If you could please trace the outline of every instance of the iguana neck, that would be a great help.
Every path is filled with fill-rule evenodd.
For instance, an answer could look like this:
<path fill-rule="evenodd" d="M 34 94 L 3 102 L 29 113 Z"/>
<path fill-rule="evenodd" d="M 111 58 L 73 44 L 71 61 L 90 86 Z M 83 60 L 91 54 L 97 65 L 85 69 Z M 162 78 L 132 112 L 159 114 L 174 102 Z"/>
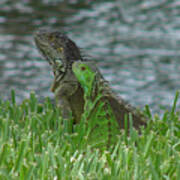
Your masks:
<path fill-rule="evenodd" d="M 69 39 L 67 43 L 65 45 L 63 55 L 62 61 L 67 65 L 65 66 L 71 65 L 73 62 L 78 61 L 83 61 L 83 58 L 82 57 L 79 49 L 74 42 Z"/>

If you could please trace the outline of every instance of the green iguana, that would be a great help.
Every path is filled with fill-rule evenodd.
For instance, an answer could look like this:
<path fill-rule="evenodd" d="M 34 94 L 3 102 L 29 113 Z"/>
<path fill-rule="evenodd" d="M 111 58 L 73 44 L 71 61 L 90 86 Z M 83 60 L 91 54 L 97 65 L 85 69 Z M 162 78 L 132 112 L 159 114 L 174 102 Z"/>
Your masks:
<path fill-rule="evenodd" d="M 95 74 L 95 78 L 92 83 L 93 89 L 92 94 L 88 94 L 93 98 L 96 97 L 100 89 L 103 95 L 100 101 L 104 101 L 108 102 L 118 123 L 120 128 L 124 128 L 124 120 L 126 115 L 128 118 L 131 113 L 133 120 L 133 124 L 135 128 L 139 128 L 139 126 L 146 124 L 143 119 L 144 117 L 136 111 L 137 110 L 125 102 L 122 98 L 116 96 L 107 83 L 95 65 L 87 60 L 82 56 L 80 51 L 76 44 L 65 35 L 59 31 L 45 30 L 42 29 L 35 33 L 34 37 L 36 45 L 41 53 L 47 60 L 52 67 L 54 74 L 54 81 L 51 89 L 55 94 L 57 103 L 60 107 L 62 111 L 62 116 L 68 119 L 70 113 L 72 114 L 75 123 L 79 122 L 83 113 L 85 110 L 85 105 L 84 92 L 86 88 L 88 88 L 86 81 L 82 82 L 82 78 L 86 76 L 80 75 L 79 66 L 79 62 L 83 62 L 86 68 L 89 72 L 91 71 Z M 72 63 L 76 63 L 73 65 L 75 68 L 73 73 L 72 68 Z M 96 108 L 94 105 L 94 112 Z M 83 69 L 80 70 L 83 71 Z"/>
<path fill-rule="evenodd" d="M 100 144 L 101 145 L 105 143 L 105 144 L 109 145 L 113 142 L 117 142 L 116 138 L 119 133 L 119 126 L 114 113 L 107 97 L 106 98 L 106 88 L 108 88 L 108 83 L 105 81 L 96 67 L 92 62 L 87 62 L 78 61 L 73 63 L 72 68 L 73 71 L 77 79 L 80 83 L 84 91 L 84 97 L 85 101 L 84 110 L 83 116 L 81 120 L 86 123 L 86 129 L 88 141 L 95 142 L 96 146 Z M 108 91 L 109 93 L 109 89 L 107 89 Z"/>
<path fill-rule="evenodd" d="M 111 118 L 115 118 L 120 126 L 120 128 L 124 128 L 124 122 L 125 116 L 133 115 L 132 116 L 134 122 L 134 126 L 137 128 L 141 125 L 145 125 L 145 123 L 143 120 L 143 115 L 141 115 L 139 111 L 127 103 L 119 97 L 116 96 L 116 95 L 111 89 L 108 82 L 104 79 L 97 67 L 95 66 L 93 62 L 87 61 L 86 62 L 78 61 L 73 63 L 72 68 L 73 71 L 76 77 L 80 83 L 84 91 L 85 106 L 84 107 L 85 111 L 86 109 L 90 110 L 90 114 L 88 116 L 90 117 L 92 112 L 93 113 L 98 110 L 100 103 L 104 102 L 105 108 L 105 112 L 109 113 L 108 111 L 111 111 Z M 92 107 L 87 107 L 87 106 L 91 106 Z"/>

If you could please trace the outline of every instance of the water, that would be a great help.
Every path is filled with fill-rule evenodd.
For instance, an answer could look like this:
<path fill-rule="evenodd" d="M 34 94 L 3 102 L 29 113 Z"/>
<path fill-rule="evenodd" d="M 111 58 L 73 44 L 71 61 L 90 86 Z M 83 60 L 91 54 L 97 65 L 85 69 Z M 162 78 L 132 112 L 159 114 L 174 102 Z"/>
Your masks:
<path fill-rule="evenodd" d="M 37 92 L 38 99 L 42 100 L 47 96 L 53 98 L 53 94 L 49 91 L 53 76 L 51 70 L 47 63 L 39 54 L 33 42 L 33 32 L 41 27 L 57 28 L 65 32 L 89 55 L 92 60 L 96 61 L 106 79 L 110 81 L 113 89 L 120 95 L 134 105 L 142 107 L 148 103 L 154 112 L 158 112 L 163 108 L 168 108 L 172 105 L 175 92 L 180 89 L 180 10 L 180 0 L 140 0 L 102 1 L 94 2 L 90 1 L 72 0 L 67 2 L 60 0 L 43 0 L 39 1 L 31 0 L 19 0 L 14 1 L 6 0 L 0 0 L 0 6 L 0 96 L 4 99 L 10 99 L 10 89 L 16 89 L 17 101 L 20 102 L 32 91 Z"/>

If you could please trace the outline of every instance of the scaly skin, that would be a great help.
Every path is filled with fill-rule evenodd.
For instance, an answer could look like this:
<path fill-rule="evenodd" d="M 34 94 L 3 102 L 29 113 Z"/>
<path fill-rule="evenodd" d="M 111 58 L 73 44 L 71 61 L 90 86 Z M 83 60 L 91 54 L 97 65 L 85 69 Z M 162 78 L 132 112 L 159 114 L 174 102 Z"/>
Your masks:
<path fill-rule="evenodd" d="M 80 85 L 73 73 L 71 67 L 73 62 L 79 60 L 83 61 L 83 59 L 78 48 L 73 41 L 72 41 L 66 36 L 64 34 L 57 31 L 46 30 L 42 29 L 35 33 L 34 38 L 37 47 L 40 52 L 50 64 L 53 70 L 54 74 L 54 81 L 51 87 L 51 91 L 55 94 L 57 105 L 61 108 L 63 118 L 68 119 L 70 118 L 72 114 L 75 123 L 80 121 L 83 110 L 84 104 L 84 100 L 83 96 L 84 94 L 83 90 Z"/>
<path fill-rule="evenodd" d="M 94 64 L 94 63 L 86 61 L 87 62 L 78 61 L 74 63 L 73 64 L 72 69 L 76 77 L 80 83 L 84 90 L 85 94 L 85 99 L 92 102 L 93 105 L 91 105 L 93 113 L 94 109 L 98 109 L 100 103 L 104 102 L 105 106 L 106 104 L 106 109 L 110 108 L 113 113 L 113 115 L 112 114 L 109 116 L 114 117 L 113 116 L 114 115 L 120 127 L 120 128 L 124 128 L 124 123 L 125 117 L 126 115 L 128 119 L 130 114 L 132 115 L 133 124 L 135 128 L 139 128 L 140 125 L 145 125 L 145 123 L 143 119 L 144 117 L 134 108 L 127 103 L 122 99 L 121 98 L 116 96 L 116 95 L 111 89 L 107 81 L 103 78 L 101 74 L 97 68 Z M 107 112 L 109 117 L 108 111 L 104 111 Z"/>
<path fill-rule="evenodd" d="M 132 114 L 134 127 L 139 128 L 140 125 L 146 125 L 142 120 L 142 116 L 133 108 L 128 104 L 124 102 L 121 98 L 116 96 L 112 91 L 108 83 L 104 79 L 94 64 L 87 61 L 82 57 L 79 49 L 73 41 L 69 39 L 66 35 L 57 31 L 45 30 L 40 30 L 34 34 L 35 43 L 39 50 L 49 63 L 53 69 L 54 75 L 54 81 L 51 89 L 54 93 L 57 101 L 58 106 L 60 106 L 62 113 L 63 118 L 68 119 L 71 113 L 75 123 L 79 122 L 84 111 L 85 102 L 84 97 L 84 91 L 89 88 L 87 83 L 81 81 L 84 76 L 75 74 L 72 70 L 72 64 L 78 61 L 78 63 L 82 62 L 89 69 L 87 73 L 92 71 L 95 75 L 95 81 L 92 82 L 97 85 L 93 85 L 93 91 L 90 95 L 95 99 L 99 90 L 102 91 L 103 96 L 102 100 L 107 101 L 113 111 L 120 128 L 124 128 L 124 117 L 130 113 Z M 97 106 L 95 106 L 93 111 L 95 112 Z M 87 74 L 87 76 L 91 77 Z"/>
<path fill-rule="evenodd" d="M 115 138 L 118 133 L 119 135 L 119 126 L 117 121 L 110 104 L 104 93 L 104 88 L 105 88 L 100 82 L 102 79 L 104 83 L 105 82 L 95 65 L 90 62 L 86 62 L 78 61 L 74 63 L 73 62 L 72 69 L 76 77 L 80 83 L 84 91 L 85 106 L 84 109 L 84 116 L 88 126 L 91 127 L 90 132 L 88 137 L 91 139 L 93 137 L 96 141 L 96 143 L 98 143 L 102 144 L 102 142 L 107 142 L 107 145 L 111 145 L 112 139 L 115 143 L 117 139 Z"/>

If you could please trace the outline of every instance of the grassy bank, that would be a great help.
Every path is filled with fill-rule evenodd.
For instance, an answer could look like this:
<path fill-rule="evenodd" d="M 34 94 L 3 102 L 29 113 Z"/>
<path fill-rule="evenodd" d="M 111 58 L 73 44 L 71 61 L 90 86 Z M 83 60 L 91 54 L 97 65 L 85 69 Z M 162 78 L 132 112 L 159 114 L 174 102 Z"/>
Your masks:
<path fill-rule="evenodd" d="M 173 107 L 170 112 L 165 112 L 161 119 L 156 114 L 153 118 L 147 106 L 144 113 L 149 116 L 149 122 L 147 127 L 141 129 L 141 136 L 132 127 L 128 136 L 126 131 L 122 131 L 117 137 L 116 142 L 108 145 L 103 145 L 95 146 L 95 139 L 88 142 L 87 133 L 83 121 L 74 128 L 74 133 L 71 132 L 71 123 L 63 120 L 57 108 L 56 110 L 47 98 L 43 105 L 39 105 L 34 94 L 31 94 L 29 99 L 24 100 L 20 105 L 16 104 L 14 91 L 12 93 L 12 102 L 0 100 L 0 179 L 7 180 L 11 179 L 24 180 L 33 179 L 35 180 L 40 179 L 44 180 L 49 179 L 117 179 L 139 180 L 150 179 L 156 180 L 163 179 L 169 179 L 171 180 L 180 178 L 180 125 L 179 114 L 175 112 L 178 95 L 177 92 Z"/>

